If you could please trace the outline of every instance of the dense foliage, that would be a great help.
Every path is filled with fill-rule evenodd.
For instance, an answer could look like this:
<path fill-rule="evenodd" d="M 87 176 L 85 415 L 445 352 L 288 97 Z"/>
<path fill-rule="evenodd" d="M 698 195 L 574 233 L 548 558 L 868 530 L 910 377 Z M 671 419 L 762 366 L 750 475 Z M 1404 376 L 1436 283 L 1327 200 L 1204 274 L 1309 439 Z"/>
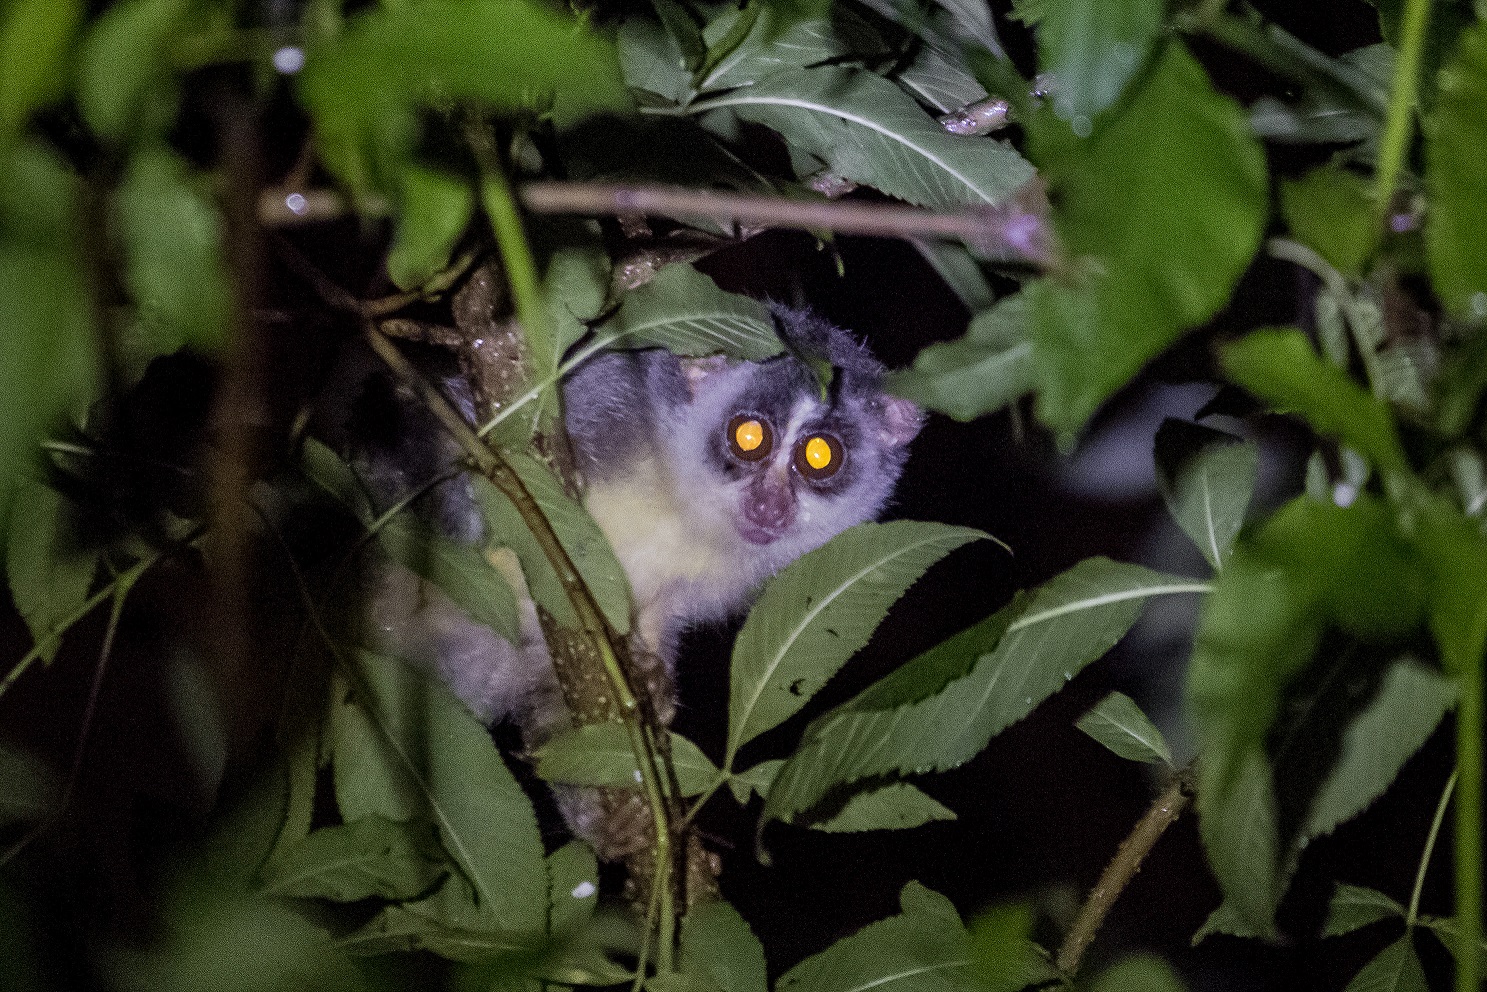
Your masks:
<path fill-rule="evenodd" d="M 21 989 L 84 982 L 119 988 L 470 988 L 646 984 L 656 991 L 813 992 L 1184 988 L 1169 964 L 1144 955 L 1087 976 L 1079 966 L 1109 904 L 1190 797 L 1222 902 L 1199 934 L 1311 941 L 1402 918 L 1349 988 L 1426 989 L 1415 936 L 1429 932 L 1453 955 L 1455 988 L 1478 988 L 1481 956 L 1482 659 L 1487 646 L 1487 333 L 1487 24 L 1466 0 L 1378 2 L 1381 42 L 1331 56 L 1224 2 L 1020 0 L 1008 10 L 968 0 L 661 0 L 620 7 L 513 0 L 255 2 L 11 0 L 0 10 L 0 455 L 10 596 L 35 642 L 0 683 L 0 828 L 7 830 L 0 962 Z M 662 348 L 760 359 L 781 350 L 764 305 L 723 288 L 691 263 L 775 225 L 908 236 L 971 315 L 963 336 L 928 346 L 889 380 L 892 390 L 956 420 L 1026 413 L 1071 451 L 1103 405 L 1171 348 L 1210 341 L 1217 394 L 1195 421 L 1168 419 L 1150 440 L 1165 505 L 1212 570 L 1200 580 L 1091 556 L 836 705 L 794 722 L 929 568 L 986 533 L 922 520 L 861 525 L 788 567 L 765 588 L 732 646 L 724 750 L 711 754 L 638 710 L 599 715 L 533 756 L 542 780 L 643 791 L 662 844 L 634 913 L 600 908 L 600 867 L 583 843 L 545 844 L 526 773 L 441 685 L 357 645 L 357 569 L 388 557 L 440 587 L 476 622 L 513 637 L 519 597 L 492 557 L 509 548 L 536 603 L 606 660 L 623 651 L 631 610 L 624 574 L 554 458 L 559 379 L 599 348 Z M 701 804 L 735 801 L 757 817 L 734 857 L 767 856 L 771 830 L 903 831 L 956 815 L 915 783 L 965 763 L 1111 650 L 1154 598 L 1202 598 L 1185 690 L 1198 752 L 1184 767 L 1135 701 L 1112 693 L 1077 724 L 1118 756 L 1162 768 L 1158 798 L 1054 953 L 1029 906 L 994 906 L 967 924 L 947 897 L 911 882 L 900 910 L 782 972 L 727 901 L 684 898 L 688 831 Z M 507 340 L 516 368 L 464 438 L 491 538 L 478 549 L 371 506 L 357 474 L 322 440 L 310 408 L 336 336 L 439 338 Z M 119 854 L 147 896 L 111 908 L 120 932 L 28 936 L 29 903 L 84 887 L 51 842 L 68 818 L 93 710 L 109 657 L 133 649 L 165 658 L 164 702 L 140 712 L 189 752 L 206 836 Z M 1456 753 L 1410 894 L 1338 885 L 1322 933 L 1285 933 L 1276 919 L 1312 842 L 1366 811 L 1453 710 Z M 72 768 L 52 768 L 27 746 L 26 682 L 59 657 L 92 685 Z M 1207 330 L 1260 257 L 1312 274 L 1300 326 Z M 1280 412 L 1309 429 L 1304 490 L 1270 513 L 1250 510 L 1261 455 L 1249 426 Z M 1421 913 L 1421 884 L 1433 857 L 1456 875 L 1451 915 Z M 1253 67 L 1243 104 L 1209 77 L 1224 58 Z M 785 758 L 758 760 L 751 743 L 783 725 Z M 156 621 L 133 630 L 125 614 L 146 586 Z M 1031 38 L 1028 57 L 1009 57 L 1001 37 Z M 1454 851 L 1434 850 L 1449 809 Z"/>

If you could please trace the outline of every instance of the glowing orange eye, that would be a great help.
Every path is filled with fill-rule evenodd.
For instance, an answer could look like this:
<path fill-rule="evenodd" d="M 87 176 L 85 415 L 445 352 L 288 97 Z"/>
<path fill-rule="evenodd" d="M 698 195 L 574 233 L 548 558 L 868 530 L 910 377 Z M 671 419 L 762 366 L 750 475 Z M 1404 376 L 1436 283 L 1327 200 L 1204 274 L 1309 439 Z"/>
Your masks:
<path fill-rule="evenodd" d="M 728 436 L 733 455 L 748 461 L 761 460 L 772 451 L 773 441 L 772 432 L 767 422 L 757 417 L 746 415 L 734 416 L 728 426 Z"/>
<path fill-rule="evenodd" d="M 840 443 L 830 435 L 818 434 L 810 436 L 796 446 L 794 457 L 795 466 L 800 473 L 811 480 L 823 480 L 833 475 L 841 468 L 842 454 Z"/>

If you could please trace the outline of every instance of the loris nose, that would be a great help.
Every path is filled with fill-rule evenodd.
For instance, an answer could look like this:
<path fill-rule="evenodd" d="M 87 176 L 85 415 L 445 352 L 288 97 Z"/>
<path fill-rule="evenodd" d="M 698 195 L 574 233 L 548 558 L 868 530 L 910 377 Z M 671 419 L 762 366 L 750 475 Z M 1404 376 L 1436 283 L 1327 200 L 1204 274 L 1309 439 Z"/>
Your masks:
<path fill-rule="evenodd" d="M 769 533 L 770 537 L 776 536 L 790 526 L 795 517 L 796 501 L 788 481 L 775 478 L 773 474 L 766 472 L 755 478 L 746 491 L 741 502 L 742 513 L 748 523 L 761 530 Z"/>

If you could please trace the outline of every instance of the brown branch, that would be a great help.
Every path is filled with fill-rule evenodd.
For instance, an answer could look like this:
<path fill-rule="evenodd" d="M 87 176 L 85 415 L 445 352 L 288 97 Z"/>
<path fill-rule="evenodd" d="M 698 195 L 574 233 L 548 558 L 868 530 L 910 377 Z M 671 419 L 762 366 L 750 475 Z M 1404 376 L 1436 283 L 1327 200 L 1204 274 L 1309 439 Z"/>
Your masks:
<path fill-rule="evenodd" d="M 1192 800 L 1191 769 L 1185 769 L 1176 775 L 1121 844 L 1117 852 L 1086 899 L 1056 955 L 1056 965 L 1064 975 L 1071 977 L 1077 973 L 1084 954 L 1109 912 L 1141 867 L 1146 857 L 1163 834 L 1181 815 Z"/>

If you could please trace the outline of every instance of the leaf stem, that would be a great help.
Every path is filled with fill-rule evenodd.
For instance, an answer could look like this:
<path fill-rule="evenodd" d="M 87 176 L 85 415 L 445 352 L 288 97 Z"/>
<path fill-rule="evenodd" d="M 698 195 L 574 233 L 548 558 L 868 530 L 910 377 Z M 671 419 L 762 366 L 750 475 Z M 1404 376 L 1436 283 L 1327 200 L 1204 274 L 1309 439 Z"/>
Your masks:
<path fill-rule="evenodd" d="M 539 356 L 553 356 L 556 335 L 541 288 L 541 282 L 509 180 L 494 153 L 482 140 L 471 140 L 481 168 L 480 194 L 482 203 L 492 225 L 519 319 L 533 354 Z"/>
<path fill-rule="evenodd" d="M 1192 788 L 1190 767 L 1177 773 L 1125 839 L 1087 898 L 1056 956 L 1056 965 L 1065 976 L 1073 977 L 1077 972 L 1085 952 L 1097 933 L 1108 913 L 1142 865 L 1143 861 L 1169 826 L 1176 821 L 1191 802 Z"/>
<path fill-rule="evenodd" d="M 1458 778 L 1457 772 L 1453 770 L 1442 792 L 1425 842 L 1407 912 L 1406 919 L 1406 928 L 1414 928 L 1418 919 L 1418 910 L 1424 883 L 1433 852 L 1444 817 Z"/>
<path fill-rule="evenodd" d="M 1380 224 L 1387 215 L 1413 132 L 1413 119 L 1417 101 L 1421 60 L 1430 6 L 1429 0 L 1406 0 L 1402 18 L 1400 42 L 1396 53 L 1394 74 L 1379 148 L 1374 196 L 1376 215 Z"/>

